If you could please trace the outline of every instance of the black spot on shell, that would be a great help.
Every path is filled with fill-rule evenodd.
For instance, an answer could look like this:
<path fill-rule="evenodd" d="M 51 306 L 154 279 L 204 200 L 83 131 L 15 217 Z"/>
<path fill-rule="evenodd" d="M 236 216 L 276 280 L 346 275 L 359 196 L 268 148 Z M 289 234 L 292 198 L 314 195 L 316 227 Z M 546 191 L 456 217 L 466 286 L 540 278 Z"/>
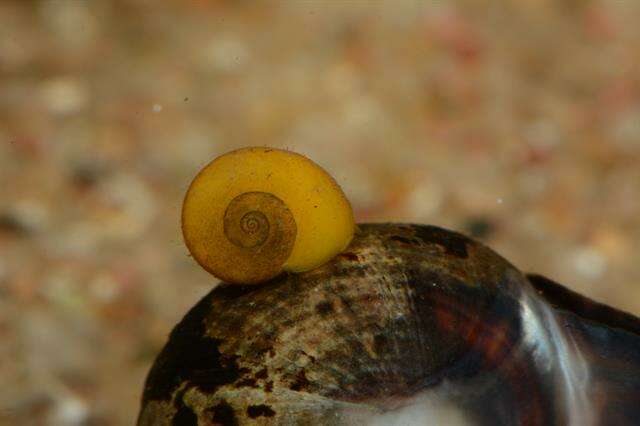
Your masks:
<path fill-rule="evenodd" d="M 395 235 L 390 237 L 391 240 L 399 242 L 410 245 L 414 244 L 416 243 L 412 240 L 408 238 L 401 236 Z"/>
<path fill-rule="evenodd" d="M 229 284 L 223 283 L 214 290 L 217 297 L 227 300 L 232 300 L 248 294 L 258 289 L 258 286 L 250 285 L 245 285 Z"/>
<path fill-rule="evenodd" d="M 301 370 L 296 374 L 296 378 L 294 382 L 290 385 L 290 389 L 296 391 L 303 391 L 309 388 L 310 383 L 306 376 L 305 370 Z"/>
<path fill-rule="evenodd" d="M 188 407 L 184 406 L 178 411 L 177 411 L 172 420 L 172 426 L 197 426 L 198 424 L 197 417 L 193 411 Z"/>
<path fill-rule="evenodd" d="M 235 385 L 238 388 L 243 387 L 247 387 L 258 388 L 257 381 L 253 378 L 246 378 L 237 382 Z"/>
<path fill-rule="evenodd" d="M 306 353 L 307 352 L 302 351 L 302 354 L 307 357 L 308 357 L 311 362 L 314 363 L 316 362 L 316 357 L 313 356 Z"/>
<path fill-rule="evenodd" d="M 273 417 L 276 413 L 272 408 L 263 404 L 258 405 L 252 405 L 247 408 L 247 413 L 250 418 L 265 417 Z"/>
<path fill-rule="evenodd" d="M 255 376 L 256 379 L 266 379 L 268 376 L 268 372 L 266 368 L 264 368 L 256 373 Z"/>
<path fill-rule="evenodd" d="M 374 336 L 374 349 L 376 353 L 385 353 L 388 349 L 388 340 L 386 336 L 380 334 Z"/>
<path fill-rule="evenodd" d="M 258 384 L 258 380 L 265 380 L 268 376 L 268 372 L 266 368 L 264 368 L 255 373 L 253 377 L 246 377 L 238 381 L 235 385 L 238 388 L 242 387 L 246 387 L 259 388 Z"/>
<path fill-rule="evenodd" d="M 190 407 L 186 406 L 183 400 L 183 397 L 185 393 L 185 390 L 183 390 L 177 394 L 175 399 L 174 404 L 177 410 L 173 417 L 172 422 L 172 426 L 197 426 L 198 424 L 197 417 Z"/>
<path fill-rule="evenodd" d="M 223 401 L 218 404 L 208 409 L 206 413 L 210 415 L 210 419 L 214 425 L 227 426 L 236 426 L 238 425 L 233 408 L 225 401 Z"/>
<path fill-rule="evenodd" d="M 334 309 L 332 304 L 328 301 L 322 301 L 324 302 L 319 302 L 315 307 L 316 312 L 321 316 L 325 316 L 330 314 L 334 312 Z"/>
<path fill-rule="evenodd" d="M 414 230 L 415 236 L 427 244 L 435 244 L 443 247 L 446 253 L 463 259 L 468 258 L 467 244 L 471 242 L 471 240 L 461 234 L 432 226 L 418 226 L 413 228 Z"/>
<path fill-rule="evenodd" d="M 241 375 L 242 371 L 238 366 L 234 357 L 227 357 L 220 353 L 219 348 L 220 340 L 207 337 L 205 333 L 205 327 L 204 320 L 211 307 L 215 289 L 193 307 L 171 333 L 168 342 L 159 355 L 149 373 L 145 386 L 143 402 L 151 400 L 170 400 L 173 392 L 184 382 L 188 382 L 190 386 L 196 386 L 206 393 L 212 393 L 220 386 L 235 382 Z"/>

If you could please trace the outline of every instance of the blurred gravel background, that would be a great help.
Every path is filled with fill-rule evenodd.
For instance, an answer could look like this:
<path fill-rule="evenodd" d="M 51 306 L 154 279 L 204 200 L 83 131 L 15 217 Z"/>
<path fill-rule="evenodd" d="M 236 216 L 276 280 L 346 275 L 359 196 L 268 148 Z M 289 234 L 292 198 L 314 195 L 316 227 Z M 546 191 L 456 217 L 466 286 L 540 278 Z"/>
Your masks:
<path fill-rule="evenodd" d="M 333 174 L 351 199 L 359 221 L 406 221 L 437 224 L 476 235 L 524 270 L 538 271 L 585 294 L 640 315 L 640 1 L 520 1 L 489 7 L 485 1 L 433 2 L 328 2 L 169 1 L 0 1 L 0 425 L 127 425 L 134 421 L 145 374 L 174 324 L 216 282 L 190 259 L 180 237 L 179 215 L 182 198 L 192 176 L 215 155 L 246 145 L 272 145 L 305 153 Z"/>

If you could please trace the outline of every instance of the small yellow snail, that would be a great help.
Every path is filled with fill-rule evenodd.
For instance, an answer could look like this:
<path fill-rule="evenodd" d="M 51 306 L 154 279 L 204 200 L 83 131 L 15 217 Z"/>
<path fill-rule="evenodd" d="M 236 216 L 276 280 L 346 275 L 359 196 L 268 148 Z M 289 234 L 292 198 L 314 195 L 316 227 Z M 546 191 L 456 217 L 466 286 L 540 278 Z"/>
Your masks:
<path fill-rule="evenodd" d="M 327 172 L 304 156 L 288 151 L 262 147 L 252 147 L 233 151 L 216 158 L 196 175 L 186 194 L 182 211 L 182 229 L 185 242 L 192 255 L 201 266 L 218 278 L 231 283 L 253 284 L 271 279 L 283 271 L 300 272 L 312 269 L 328 261 L 344 249 L 352 239 L 355 226 L 352 209 L 342 190 Z"/>

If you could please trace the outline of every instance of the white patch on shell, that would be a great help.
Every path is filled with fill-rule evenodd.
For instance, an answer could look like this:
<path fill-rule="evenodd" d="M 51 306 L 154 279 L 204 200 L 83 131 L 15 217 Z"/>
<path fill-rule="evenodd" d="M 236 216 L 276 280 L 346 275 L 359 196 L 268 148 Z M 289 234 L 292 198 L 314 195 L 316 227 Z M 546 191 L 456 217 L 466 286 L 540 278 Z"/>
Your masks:
<path fill-rule="evenodd" d="M 435 396 L 433 392 L 424 392 L 412 398 L 403 402 L 399 407 L 382 412 L 367 410 L 351 410 L 343 411 L 343 418 L 344 424 L 356 426 L 386 426 L 390 425 L 399 426 L 468 426 L 473 424 L 466 416 L 462 410 L 445 399 Z"/>
<path fill-rule="evenodd" d="M 563 397 L 568 425 L 575 426 L 588 426 L 594 424 L 594 414 L 587 394 L 590 384 L 590 373 L 588 364 L 572 337 L 561 328 L 553 312 L 550 308 L 527 293 L 523 292 L 521 303 L 525 345 L 532 350 L 539 369 L 544 372 L 552 372 L 557 379 L 558 397 Z"/>

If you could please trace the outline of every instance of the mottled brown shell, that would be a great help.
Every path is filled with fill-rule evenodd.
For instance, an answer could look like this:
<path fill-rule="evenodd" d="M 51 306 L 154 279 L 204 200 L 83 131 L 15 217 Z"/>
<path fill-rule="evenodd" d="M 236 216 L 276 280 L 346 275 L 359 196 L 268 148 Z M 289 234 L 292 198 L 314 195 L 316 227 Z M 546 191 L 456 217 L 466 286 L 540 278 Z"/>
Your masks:
<path fill-rule="evenodd" d="M 172 424 L 196 425 L 275 424 L 363 424 L 356 420 L 397 408 L 420 392 L 450 383 L 463 383 L 469 396 L 452 397 L 472 413 L 472 421 L 481 424 L 514 424 L 562 424 L 561 403 L 544 384 L 547 373 L 534 371 L 534 353 L 524 349 L 525 334 L 521 309 L 523 290 L 532 288 L 525 276 L 493 251 L 461 235 L 435 227 L 385 224 L 361 226 L 348 250 L 329 263 L 310 272 L 280 278 L 261 286 L 231 286 L 222 284 L 200 301 L 174 330 L 150 372 L 145 387 L 139 425 Z M 479 377 L 489 377 L 505 392 L 497 403 L 468 385 Z M 506 421 L 496 423 L 502 414 Z"/>

